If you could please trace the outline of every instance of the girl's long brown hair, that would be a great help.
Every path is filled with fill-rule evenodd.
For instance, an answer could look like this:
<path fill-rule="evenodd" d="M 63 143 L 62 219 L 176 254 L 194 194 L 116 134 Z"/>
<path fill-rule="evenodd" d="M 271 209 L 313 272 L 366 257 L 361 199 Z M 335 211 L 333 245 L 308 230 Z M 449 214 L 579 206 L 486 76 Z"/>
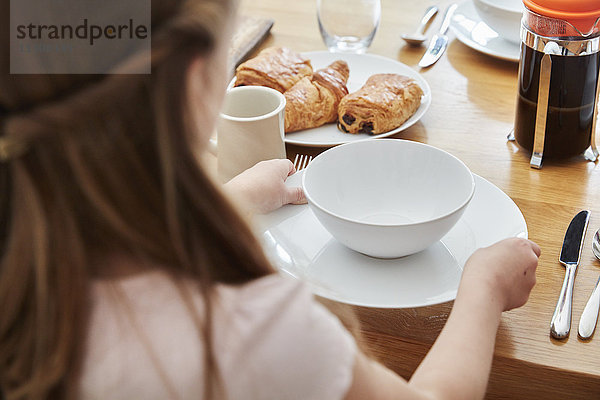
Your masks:
<path fill-rule="evenodd" d="M 203 56 L 210 70 L 213 51 L 219 47 L 232 12 L 229 1 L 211 0 L 186 1 L 178 0 L 152 1 L 152 73 L 148 75 L 12 75 L 8 74 L 9 0 L 0 0 L 0 135 L 27 143 L 28 150 L 18 158 L 0 163 L 0 385 L 8 400 L 73 397 L 89 308 L 89 283 L 97 275 L 102 255 L 119 254 L 168 266 L 174 276 L 184 275 L 195 278 L 205 298 L 206 309 L 202 327 L 208 371 L 214 371 L 214 361 L 210 347 L 210 290 L 215 282 L 239 284 L 270 273 L 271 269 L 251 231 L 198 165 L 196 150 L 190 145 L 197 129 L 192 123 L 190 107 L 186 78 L 190 62 Z M 204 76 L 207 85 L 214 84 L 209 73 Z M 207 103 L 203 110 L 215 109 L 215 105 Z"/>

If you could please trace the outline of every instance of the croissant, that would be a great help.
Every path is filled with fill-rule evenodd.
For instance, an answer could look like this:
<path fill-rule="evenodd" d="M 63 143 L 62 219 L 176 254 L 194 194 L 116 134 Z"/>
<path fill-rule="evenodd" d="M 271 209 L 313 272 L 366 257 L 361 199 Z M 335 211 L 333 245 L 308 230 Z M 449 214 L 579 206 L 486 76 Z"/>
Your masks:
<path fill-rule="evenodd" d="M 267 86 L 283 93 L 304 77 L 311 76 L 313 71 L 310 60 L 306 59 L 299 54 L 286 47 L 272 47 L 263 50 L 255 57 L 239 65 L 236 70 L 236 79 L 235 86 Z"/>
<path fill-rule="evenodd" d="M 387 132 L 400 126 L 414 114 L 420 105 L 423 91 L 414 80 L 405 76 L 394 74 L 376 74 L 371 76 L 359 90 L 344 97 L 338 106 L 338 128 L 347 133 L 358 133 L 377 134 Z"/>
<path fill-rule="evenodd" d="M 292 132 L 304 129 L 312 128 L 336 121 L 338 105 L 343 97 L 349 93 L 346 84 L 350 73 L 346 62 L 337 60 L 325 68 L 316 71 L 311 78 L 305 77 L 284 93 L 286 98 L 285 121 L 285 132 Z"/>

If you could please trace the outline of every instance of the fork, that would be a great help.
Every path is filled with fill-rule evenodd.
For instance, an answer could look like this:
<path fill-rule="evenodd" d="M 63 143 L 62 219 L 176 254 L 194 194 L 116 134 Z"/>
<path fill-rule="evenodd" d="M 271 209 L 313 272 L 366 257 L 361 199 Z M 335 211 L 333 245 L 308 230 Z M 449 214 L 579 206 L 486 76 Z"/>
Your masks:
<path fill-rule="evenodd" d="M 310 162 L 311 162 L 313 157 L 308 155 L 300 154 L 296 154 L 293 164 L 297 172 L 307 167 Z"/>

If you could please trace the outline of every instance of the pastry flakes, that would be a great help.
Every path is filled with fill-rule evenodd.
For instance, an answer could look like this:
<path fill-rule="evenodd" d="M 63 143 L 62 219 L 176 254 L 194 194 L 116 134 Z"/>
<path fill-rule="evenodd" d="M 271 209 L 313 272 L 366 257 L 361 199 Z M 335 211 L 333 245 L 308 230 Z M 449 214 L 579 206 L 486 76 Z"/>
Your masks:
<path fill-rule="evenodd" d="M 310 61 L 299 54 L 286 47 L 272 47 L 263 50 L 255 57 L 239 65 L 236 70 L 236 77 L 235 86 L 264 86 L 272 88 L 283 93 L 290 88 L 301 79 L 306 76 L 310 77 L 313 71 Z"/>
<path fill-rule="evenodd" d="M 284 93 L 286 99 L 285 122 L 285 133 L 316 127 L 336 121 L 338 106 L 341 100 L 348 92 L 346 85 L 349 74 L 347 62 L 337 60 L 327 67 L 316 71 L 311 78 L 305 77 L 298 81 L 294 86 Z"/>

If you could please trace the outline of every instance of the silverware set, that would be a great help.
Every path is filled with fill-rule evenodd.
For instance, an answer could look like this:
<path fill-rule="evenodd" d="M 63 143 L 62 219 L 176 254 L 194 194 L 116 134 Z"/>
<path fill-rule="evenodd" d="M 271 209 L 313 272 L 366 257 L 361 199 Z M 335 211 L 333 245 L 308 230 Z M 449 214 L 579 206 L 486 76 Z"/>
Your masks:
<path fill-rule="evenodd" d="M 573 287 L 577 269 L 579 263 L 590 215 L 589 211 L 585 210 L 578 213 L 571 221 L 566 231 L 560 255 L 559 262 L 565 266 L 565 276 L 556 307 L 551 321 L 550 334 L 557 339 L 564 339 L 569 336 L 571 324 L 572 304 Z M 591 338 L 596 326 L 600 303 L 600 292 L 599 279 L 581 315 L 577 334 L 583 339 Z M 600 259 L 600 228 L 593 237 L 592 250 L 596 258 Z"/>
<path fill-rule="evenodd" d="M 418 64 L 421 68 L 425 68 L 434 64 L 444 53 L 448 45 L 449 40 L 446 34 L 449 28 L 454 13 L 458 4 L 452 4 L 446 9 L 443 21 L 438 32 L 434 35 L 430 41 L 427 49 Z M 437 14 L 439 10 L 435 5 L 427 8 L 417 29 L 413 34 L 401 34 L 402 39 L 412 46 L 419 46 L 423 44 L 427 38 L 424 34 L 428 27 L 431 21 Z"/>

